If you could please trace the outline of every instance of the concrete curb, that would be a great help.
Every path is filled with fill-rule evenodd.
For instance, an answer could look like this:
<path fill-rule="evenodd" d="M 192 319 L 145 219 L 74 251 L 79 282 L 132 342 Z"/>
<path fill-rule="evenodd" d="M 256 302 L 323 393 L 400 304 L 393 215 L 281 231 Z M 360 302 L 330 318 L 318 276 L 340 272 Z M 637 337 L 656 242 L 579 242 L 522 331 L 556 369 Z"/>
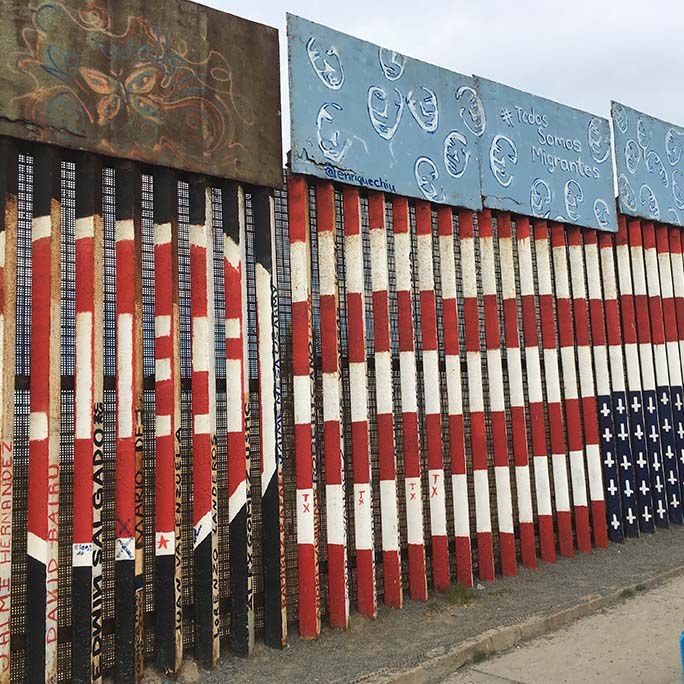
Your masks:
<path fill-rule="evenodd" d="M 548 615 L 535 617 L 520 623 L 487 631 L 475 638 L 461 643 L 442 654 L 427 658 L 417 666 L 413 665 L 405 669 L 388 671 L 387 669 L 365 675 L 353 681 L 367 684 L 431 684 L 441 682 L 459 668 L 473 661 L 476 656 L 491 655 L 508 649 L 524 641 L 532 639 L 557 629 L 563 625 L 602 609 L 626 598 L 625 594 L 650 589 L 670 579 L 684 575 L 684 566 L 680 566 L 603 596 L 590 596 L 578 605 Z"/>

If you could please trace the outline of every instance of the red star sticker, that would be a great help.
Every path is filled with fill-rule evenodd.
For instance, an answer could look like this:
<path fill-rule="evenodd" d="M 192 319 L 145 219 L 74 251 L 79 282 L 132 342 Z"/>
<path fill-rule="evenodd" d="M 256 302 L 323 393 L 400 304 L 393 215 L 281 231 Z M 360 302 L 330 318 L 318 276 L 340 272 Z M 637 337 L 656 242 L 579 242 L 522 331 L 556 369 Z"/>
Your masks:
<path fill-rule="evenodd" d="M 168 548 L 168 544 L 170 540 L 162 535 L 159 539 L 158 546 L 159 549 L 166 549 Z"/>

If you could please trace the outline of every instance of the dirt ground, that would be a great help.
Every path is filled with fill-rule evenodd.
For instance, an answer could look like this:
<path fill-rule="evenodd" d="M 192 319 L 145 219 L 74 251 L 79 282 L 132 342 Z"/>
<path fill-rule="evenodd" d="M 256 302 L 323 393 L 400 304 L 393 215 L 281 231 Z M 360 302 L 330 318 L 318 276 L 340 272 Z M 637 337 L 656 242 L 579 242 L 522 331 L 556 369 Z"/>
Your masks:
<path fill-rule="evenodd" d="M 561 559 L 554 565 L 541 564 L 536 571 L 521 569 L 515 578 L 497 578 L 496 582 L 479 584 L 471 591 L 456 590 L 444 595 L 433 595 L 426 604 L 406 600 L 403 610 L 393 610 L 380 607 L 376 621 L 363 619 L 353 613 L 350 629 L 346 633 L 324 627 L 317 642 L 299 640 L 296 625 L 290 625 L 289 647 L 282 652 L 274 651 L 258 643 L 253 657 L 247 660 L 226 654 L 213 672 L 200 671 L 190 678 L 203 684 L 245 684 L 275 682 L 282 684 L 336 684 L 361 682 L 380 672 L 394 672 L 410 668 L 492 628 L 511 625 L 538 616 L 569 608 L 587 599 L 612 593 L 638 584 L 664 572 L 684 566 L 684 527 L 662 531 L 588 554 L 579 554 L 573 559 Z M 164 678 L 149 677 L 149 682 L 163 682 Z"/>

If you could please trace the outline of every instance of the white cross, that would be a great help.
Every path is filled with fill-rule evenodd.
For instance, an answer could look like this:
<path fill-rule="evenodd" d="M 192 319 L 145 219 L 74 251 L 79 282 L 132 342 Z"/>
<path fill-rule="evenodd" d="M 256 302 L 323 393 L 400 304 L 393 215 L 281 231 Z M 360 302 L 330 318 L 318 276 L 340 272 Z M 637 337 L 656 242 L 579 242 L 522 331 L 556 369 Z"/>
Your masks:
<path fill-rule="evenodd" d="M 624 470 L 628 471 L 631 465 L 629 460 L 626 454 L 623 454 L 621 464 Z"/>
<path fill-rule="evenodd" d="M 636 429 L 634 433 L 638 440 L 641 440 L 644 435 L 643 431 L 640 424 L 638 424 Z"/>
<path fill-rule="evenodd" d="M 600 411 L 600 412 L 604 417 L 604 418 L 610 415 L 610 410 L 607 403 L 605 402 L 604 402 Z"/>
<path fill-rule="evenodd" d="M 604 431 L 603 437 L 606 442 L 610 442 L 611 441 L 613 436 L 610 430 L 606 427 Z"/>
<path fill-rule="evenodd" d="M 658 503 L 657 512 L 660 518 L 663 518 L 665 514 L 667 511 L 663 507 L 662 501 L 659 500 Z"/>
<path fill-rule="evenodd" d="M 669 402 L 669 398 L 667 397 L 667 393 L 664 391 L 661 398 L 661 402 L 663 405 L 667 405 Z"/>
<path fill-rule="evenodd" d="M 655 487 L 657 491 L 660 495 L 661 491 L 662 493 L 663 485 L 660 480 L 660 476 L 658 474 L 656 477 L 656 482 Z"/>
<path fill-rule="evenodd" d="M 617 401 L 617 405 L 616 409 L 621 416 L 625 411 L 625 407 L 623 403 L 621 396 Z M 637 410 L 639 409 L 634 409 Z"/>
<path fill-rule="evenodd" d="M 647 495 L 649 491 L 649 488 L 644 480 L 642 482 L 639 488 L 643 496 Z"/>
<path fill-rule="evenodd" d="M 620 528 L 620 524 L 616 515 L 617 514 L 613 514 L 611 525 L 615 531 L 616 530 Z"/>
<path fill-rule="evenodd" d="M 647 463 L 648 462 L 644 459 L 643 452 L 639 451 L 639 456 L 636 462 L 642 470 Z"/>
<path fill-rule="evenodd" d="M 618 436 L 621 440 L 622 441 L 626 440 L 629 435 L 625 428 L 625 424 L 624 423 L 620 423 L 620 430 L 618 434 Z"/>
<path fill-rule="evenodd" d="M 667 479 L 670 484 L 674 486 L 675 485 L 677 481 L 675 475 L 674 476 L 674 471 L 670 471 Z"/>
<path fill-rule="evenodd" d="M 632 490 L 630 482 L 627 480 L 625 483 L 625 488 L 624 492 L 627 497 L 631 497 L 634 493 L 634 490 Z"/>
<path fill-rule="evenodd" d="M 648 507 L 644 507 L 644 512 L 643 516 L 644 520 L 648 523 L 652 517 L 648 510 Z"/>
<path fill-rule="evenodd" d="M 682 449 L 681 452 L 680 460 L 684 465 L 684 449 Z"/>
<path fill-rule="evenodd" d="M 653 402 L 653 398 L 649 396 L 647 410 L 652 414 L 655 410 L 656 408 Z"/>
<path fill-rule="evenodd" d="M 610 479 L 610 483 L 608 488 L 607 488 L 611 495 L 611 496 L 615 496 L 616 492 L 618 491 L 613 479 Z"/>
<path fill-rule="evenodd" d="M 637 396 L 635 396 L 632 403 L 632 408 L 635 413 L 639 411 L 641 407 L 641 405 L 639 401 Z"/>
<path fill-rule="evenodd" d="M 607 452 L 606 458 L 604 461 L 605 465 L 609 468 L 611 468 L 614 466 L 615 462 L 612 457 L 612 453 L 611 452 Z"/>
<path fill-rule="evenodd" d="M 651 439 L 654 443 L 657 442 L 658 438 L 658 433 L 654 425 L 651 428 L 651 434 L 649 435 Z"/>
<path fill-rule="evenodd" d="M 657 472 L 660 468 L 660 464 L 657 453 L 653 453 L 653 469 Z"/>
<path fill-rule="evenodd" d="M 684 439 L 684 427 L 681 422 L 678 422 L 678 426 L 677 433 L 680 439 Z"/>
<path fill-rule="evenodd" d="M 683 405 L 679 392 L 675 392 L 675 399 L 674 404 L 679 412 L 680 411 L 681 411 Z"/>
<path fill-rule="evenodd" d="M 669 444 L 665 452 L 665 456 L 670 460 L 673 458 L 674 454 L 672 451 L 671 447 Z"/>
<path fill-rule="evenodd" d="M 677 496 L 673 494 L 672 500 L 670 503 L 671 506 L 676 509 L 678 507 L 679 503 L 676 497 Z"/>
<path fill-rule="evenodd" d="M 668 419 L 666 417 L 662 426 L 662 428 L 667 434 L 672 429 Z"/>
<path fill-rule="evenodd" d="M 631 526 L 632 525 L 636 519 L 632 511 L 631 507 L 629 508 L 628 509 L 628 513 L 626 517 L 626 518 Z"/>

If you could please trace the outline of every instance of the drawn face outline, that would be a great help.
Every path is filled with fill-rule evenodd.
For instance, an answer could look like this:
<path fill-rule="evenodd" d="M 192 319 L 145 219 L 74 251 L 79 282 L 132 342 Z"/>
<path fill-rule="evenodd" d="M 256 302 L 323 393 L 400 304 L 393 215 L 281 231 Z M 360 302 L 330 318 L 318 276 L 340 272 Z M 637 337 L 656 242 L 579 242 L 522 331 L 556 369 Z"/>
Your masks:
<path fill-rule="evenodd" d="M 635 174 L 638 168 L 641 159 L 642 151 L 635 139 L 629 139 L 625 144 L 625 151 L 624 155 L 626 168 L 631 175 Z"/>
<path fill-rule="evenodd" d="M 678 132 L 673 128 L 669 128 L 665 136 L 665 141 L 666 153 L 668 161 L 671 166 L 676 166 L 681 159 L 684 148 L 684 134 Z"/>
<path fill-rule="evenodd" d="M 668 220 L 668 222 L 674 225 L 682 226 L 681 219 L 673 207 L 669 207 L 666 213 Z"/>
<path fill-rule="evenodd" d="M 342 142 L 340 141 L 341 133 L 339 129 L 335 128 L 335 112 L 342 112 L 343 108 L 336 103 L 327 102 L 323 104 L 318 111 L 316 123 L 317 127 L 317 138 L 318 146 L 325 158 L 335 163 L 339 163 L 343 159 L 351 144 L 351 140 L 347 138 Z"/>
<path fill-rule="evenodd" d="M 570 179 L 565 183 L 564 190 L 564 199 L 566 211 L 569 218 L 575 221 L 579 219 L 581 213 L 580 210 L 580 205 L 583 203 L 584 197 L 583 191 L 579 183 L 575 179 Z"/>
<path fill-rule="evenodd" d="M 464 104 L 459 111 L 459 115 L 470 132 L 479 137 L 485 132 L 486 126 L 486 114 L 481 100 L 475 89 L 469 86 L 461 86 L 457 91 L 455 97 L 458 102 L 464 97 Z"/>
<path fill-rule="evenodd" d="M 378 57 L 381 68 L 385 77 L 390 81 L 395 81 L 399 79 L 403 76 L 406 66 L 406 58 L 403 54 L 381 47 L 378 49 Z"/>
<path fill-rule="evenodd" d="M 646 166 L 650 173 L 658 177 L 665 188 L 669 187 L 669 182 L 667 172 L 661 159 L 655 151 L 651 150 L 646 155 L 645 161 Z"/>
<path fill-rule="evenodd" d="M 385 140 L 390 141 L 397 130 L 402 118 L 404 107 L 404 97 L 397 88 L 393 88 L 397 98 L 391 101 L 384 88 L 380 86 L 371 86 L 368 91 L 367 105 L 369 117 L 373 128 L 377 134 Z"/>
<path fill-rule="evenodd" d="M 636 197 L 631 185 L 625 175 L 621 173 L 618 178 L 618 190 L 620 198 L 626 208 L 633 212 L 636 211 L 637 205 Z"/>
<path fill-rule="evenodd" d="M 595 116 L 590 120 L 587 131 L 588 146 L 592 157 L 596 163 L 604 163 L 610 154 L 610 137 L 608 133 L 604 131 L 604 123 L 600 118 Z"/>
<path fill-rule="evenodd" d="M 518 161 L 518 152 L 514 142 L 505 136 L 499 134 L 493 138 L 490 149 L 489 159 L 490 163 L 490 169 L 496 180 L 502 187 L 508 187 L 515 178 L 508 168 L 509 165 L 515 167 Z"/>
<path fill-rule="evenodd" d="M 684 210 L 684 176 L 680 170 L 677 169 L 672 172 L 672 191 L 675 204 L 680 210 Z"/>
<path fill-rule="evenodd" d="M 446 135 L 444 142 L 444 161 L 446 170 L 449 175 L 456 179 L 461 178 L 467 170 L 471 153 L 467 146 L 467 140 L 465 136 L 457 130 L 453 130 Z"/>
<path fill-rule="evenodd" d="M 334 90 L 339 90 L 344 84 L 345 80 L 345 76 L 343 67 L 339 53 L 336 47 L 331 46 L 322 54 L 315 45 L 317 38 L 312 36 L 309 39 L 306 44 L 307 55 L 313 69 L 321 82 L 328 88 Z"/>
<path fill-rule="evenodd" d="M 552 193 L 548 183 L 539 177 L 532 184 L 530 192 L 530 203 L 533 216 L 541 218 L 548 218 L 550 214 L 550 207 L 552 200 Z"/>
<path fill-rule="evenodd" d="M 653 191 L 647 184 L 642 184 L 640 191 L 640 201 L 648 213 L 649 217 L 655 220 L 659 220 L 660 216 L 660 211 L 655 193 Z"/>
<path fill-rule="evenodd" d="M 439 172 L 435 163 L 429 158 L 425 156 L 420 156 L 416 161 L 414 165 L 414 175 L 419 188 L 426 199 L 433 201 L 443 201 L 445 197 L 444 189 L 438 190 L 435 184 L 439 177 Z"/>
<path fill-rule="evenodd" d="M 637 121 L 637 141 L 644 151 L 647 149 L 651 141 L 652 133 L 651 129 L 647 122 L 640 116 Z"/>
<path fill-rule="evenodd" d="M 617 126 L 621 133 L 626 134 L 628 129 L 629 124 L 627 116 L 625 109 L 621 105 L 617 103 L 613 103 L 614 120 Z"/>
<path fill-rule="evenodd" d="M 595 216 L 599 226 L 604 229 L 608 227 L 610 222 L 610 211 L 606 202 L 602 198 L 597 198 L 594 203 L 593 208 Z"/>
<path fill-rule="evenodd" d="M 406 98 L 409 110 L 416 122 L 422 130 L 428 133 L 433 133 L 437 130 L 439 123 L 439 110 L 437 96 L 435 92 L 427 86 L 421 86 L 420 89 L 428 95 L 418 100 L 414 97 L 414 91 L 409 91 Z"/>

